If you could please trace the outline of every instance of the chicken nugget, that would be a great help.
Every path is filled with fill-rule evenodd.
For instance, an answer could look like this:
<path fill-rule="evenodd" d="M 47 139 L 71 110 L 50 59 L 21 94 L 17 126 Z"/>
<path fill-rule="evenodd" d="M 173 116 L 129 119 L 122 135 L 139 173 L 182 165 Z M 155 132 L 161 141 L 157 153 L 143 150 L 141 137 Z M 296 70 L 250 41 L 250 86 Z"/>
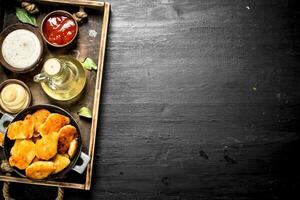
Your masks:
<path fill-rule="evenodd" d="M 33 179 L 41 180 L 46 178 L 55 171 L 55 167 L 53 162 L 49 161 L 37 161 L 28 166 L 25 171 L 27 177 Z"/>
<path fill-rule="evenodd" d="M 58 154 L 54 157 L 54 159 L 53 160 L 55 168 L 56 168 L 54 172 L 53 173 L 55 174 L 62 171 L 64 169 L 70 164 L 70 159 L 66 156 Z"/>
<path fill-rule="evenodd" d="M 71 142 L 72 142 L 73 139 L 77 137 L 77 131 L 75 127 L 71 125 L 67 125 L 60 129 L 59 134 L 58 151 L 59 153 L 63 154 L 67 153 Z"/>
<path fill-rule="evenodd" d="M 23 119 L 26 120 L 32 120 L 34 124 L 34 130 L 33 137 L 38 136 L 36 135 L 41 135 L 39 133 L 35 131 L 35 129 L 36 119 L 33 115 L 30 114 L 26 115 L 27 116 Z"/>
<path fill-rule="evenodd" d="M 39 110 L 38 110 L 34 113 L 32 115 L 28 115 L 24 118 L 26 119 L 29 118 L 33 118 L 34 122 L 34 131 L 37 132 L 38 132 L 38 131 L 40 127 L 46 120 L 51 113 L 47 110 L 45 109 L 41 109 Z"/>
<path fill-rule="evenodd" d="M 3 147 L 5 136 L 5 134 L 1 132 L 0 133 L 0 146 Z"/>
<path fill-rule="evenodd" d="M 78 145 L 78 141 L 77 138 L 76 138 L 72 140 L 69 147 L 68 151 L 68 155 L 71 159 L 75 156 L 77 149 Z"/>
<path fill-rule="evenodd" d="M 16 140 L 13 147 L 12 146 L 11 152 L 10 150 L 11 155 L 9 159 L 9 164 L 18 168 L 19 169 L 23 170 L 27 167 L 28 167 L 30 163 L 31 163 L 35 156 L 35 144 L 30 140 Z"/>
<path fill-rule="evenodd" d="M 34 128 L 34 121 L 32 118 L 28 118 L 23 121 L 16 121 L 10 124 L 8 127 L 7 135 L 9 139 L 13 140 L 20 139 L 29 139 L 33 136 Z"/>
<path fill-rule="evenodd" d="M 38 131 L 42 136 L 43 137 L 52 133 L 53 132 L 57 132 L 64 126 L 70 123 L 70 119 L 67 117 L 63 115 L 55 113 L 51 113 L 46 120 L 40 127 Z"/>
<path fill-rule="evenodd" d="M 44 160 L 48 160 L 55 156 L 57 154 L 58 140 L 59 134 L 56 132 L 54 132 L 50 135 L 46 135 L 40 139 L 36 141 L 36 146 L 35 150 L 36 156 L 40 159 Z"/>

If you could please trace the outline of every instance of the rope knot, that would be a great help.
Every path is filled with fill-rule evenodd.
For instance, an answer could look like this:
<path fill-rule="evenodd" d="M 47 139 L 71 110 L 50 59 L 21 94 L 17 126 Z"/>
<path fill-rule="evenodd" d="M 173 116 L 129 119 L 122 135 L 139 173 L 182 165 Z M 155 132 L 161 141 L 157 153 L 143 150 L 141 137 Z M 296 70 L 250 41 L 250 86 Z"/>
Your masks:
<path fill-rule="evenodd" d="M 9 190 L 9 182 L 4 182 L 3 185 L 2 191 L 4 199 L 7 200 L 12 200 L 14 199 L 10 197 Z M 1 162 L 0 169 L 2 172 L 6 172 L 6 175 L 10 175 L 10 172 L 12 172 L 12 169 L 6 160 L 4 160 Z"/>
<path fill-rule="evenodd" d="M 24 8 L 27 12 L 31 14 L 35 14 L 39 12 L 39 10 L 37 6 L 33 3 L 25 2 L 27 1 L 22 1 L 21 4 L 22 8 Z"/>
<path fill-rule="evenodd" d="M 64 196 L 64 189 L 60 187 L 58 187 L 58 193 L 56 199 L 57 200 L 63 200 Z"/>
<path fill-rule="evenodd" d="M 0 164 L 1 171 L 6 172 L 12 172 L 13 170 L 6 160 L 4 160 L 1 162 L 1 166 Z"/>
<path fill-rule="evenodd" d="M 82 23 L 87 19 L 88 15 L 84 10 L 84 8 L 82 7 L 79 8 L 81 9 L 77 12 L 73 14 L 73 16 L 78 23 Z"/>

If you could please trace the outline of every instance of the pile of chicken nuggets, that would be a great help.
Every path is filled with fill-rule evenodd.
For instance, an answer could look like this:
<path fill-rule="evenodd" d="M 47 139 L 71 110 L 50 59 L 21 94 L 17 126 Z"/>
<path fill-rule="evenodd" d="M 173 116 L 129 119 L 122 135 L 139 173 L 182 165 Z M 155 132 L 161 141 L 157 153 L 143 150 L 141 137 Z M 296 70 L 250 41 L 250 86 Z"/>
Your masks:
<path fill-rule="evenodd" d="M 74 126 L 70 125 L 70 118 L 57 113 L 51 113 L 45 109 L 39 109 L 35 113 L 27 115 L 24 120 L 11 123 L 8 128 L 7 137 L 11 140 L 15 140 L 14 144 L 10 152 L 9 164 L 16 167 L 21 170 L 25 170 L 25 173 L 28 178 L 41 180 L 46 178 L 52 174 L 55 174 L 60 172 L 68 166 L 75 155 L 77 151 L 78 143 L 78 134 L 77 130 Z"/>

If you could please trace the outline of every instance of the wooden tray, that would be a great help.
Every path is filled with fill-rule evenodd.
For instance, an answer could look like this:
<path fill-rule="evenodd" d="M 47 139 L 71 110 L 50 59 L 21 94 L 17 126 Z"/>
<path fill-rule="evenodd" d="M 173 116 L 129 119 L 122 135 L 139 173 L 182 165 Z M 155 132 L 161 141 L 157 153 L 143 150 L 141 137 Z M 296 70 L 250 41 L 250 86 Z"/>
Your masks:
<path fill-rule="evenodd" d="M 47 103 L 59 105 L 61 107 L 72 113 L 82 130 L 83 152 L 87 153 L 92 158 L 85 173 L 81 175 L 71 172 L 70 171 L 65 179 L 56 181 L 34 181 L 19 177 L 16 173 L 9 176 L 0 173 L 0 181 L 4 181 L 48 186 L 63 187 L 68 188 L 90 190 L 93 166 L 93 158 L 94 154 L 96 137 L 101 88 L 106 42 L 109 17 L 110 8 L 110 4 L 102 2 L 90 0 L 36 0 L 35 2 L 40 9 L 40 13 L 37 17 L 38 24 L 40 25 L 42 18 L 48 13 L 53 10 L 62 9 L 73 13 L 79 10 L 79 6 L 83 6 L 88 14 L 88 22 L 80 26 L 80 35 L 76 45 L 72 50 L 65 53 L 76 56 L 80 60 L 89 57 L 98 62 L 98 71 L 87 71 L 87 78 L 88 81 L 85 93 L 76 104 L 68 105 L 60 105 L 50 100 L 42 90 L 39 84 L 32 82 L 33 75 L 40 72 L 41 66 L 32 72 L 24 75 L 13 74 L 0 66 L 0 82 L 10 78 L 16 78 L 25 82 L 31 90 L 33 95 L 33 105 Z M 11 0 L 0 0 L 0 30 L 9 25 L 18 22 L 15 13 L 15 8 L 16 4 L 12 3 L 7 3 Z M 93 109 L 93 117 L 92 121 L 84 120 L 79 118 L 76 113 L 83 106 L 87 106 Z M 4 159 L 2 150 L 0 154 L 0 160 Z"/>

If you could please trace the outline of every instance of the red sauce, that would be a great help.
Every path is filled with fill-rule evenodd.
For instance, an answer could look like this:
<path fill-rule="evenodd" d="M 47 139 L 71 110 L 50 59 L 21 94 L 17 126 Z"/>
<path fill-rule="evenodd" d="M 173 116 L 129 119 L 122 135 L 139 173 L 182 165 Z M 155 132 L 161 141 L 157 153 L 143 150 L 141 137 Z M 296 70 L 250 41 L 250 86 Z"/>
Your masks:
<path fill-rule="evenodd" d="M 44 35 L 48 41 L 52 44 L 59 45 L 63 45 L 68 43 L 75 37 L 76 31 L 76 25 L 73 19 L 65 16 L 52 16 L 44 23 L 43 28 Z"/>

